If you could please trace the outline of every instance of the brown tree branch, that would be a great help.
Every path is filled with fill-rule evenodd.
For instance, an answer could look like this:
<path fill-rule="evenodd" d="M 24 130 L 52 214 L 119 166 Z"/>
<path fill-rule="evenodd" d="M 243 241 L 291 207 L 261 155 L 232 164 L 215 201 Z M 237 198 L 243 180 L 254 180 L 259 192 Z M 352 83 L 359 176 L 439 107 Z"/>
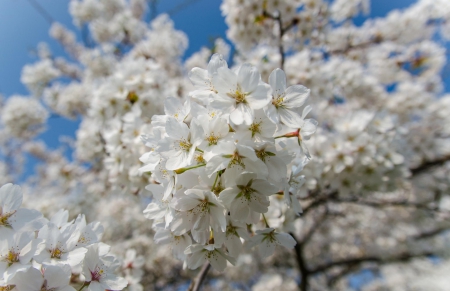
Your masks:
<path fill-rule="evenodd" d="M 393 206 L 408 207 L 422 210 L 431 211 L 437 211 L 440 210 L 436 207 L 431 207 L 426 204 L 431 202 L 417 203 L 409 202 L 405 200 L 389 201 L 377 201 L 363 200 L 357 197 L 352 197 L 350 198 L 332 198 L 331 201 L 339 203 L 351 203 L 368 206 L 373 207 L 386 207 Z"/>
<path fill-rule="evenodd" d="M 399 262 L 404 262 L 415 258 L 433 255 L 431 252 L 427 252 L 416 254 L 409 253 L 405 252 L 398 255 L 394 257 L 384 259 L 380 257 L 375 256 L 371 256 L 354 258 L 350 258 L 337 261 L 330 262 L 316 267 L 310 271 L 311 274 L 315 274 L 328 271 L 331 268 L 338 266 L 347 266 L 356 264 L 369 263 L 371 262 L 381 264 Z"/>
<path fill-rule="evenodd" d="M 209 262 L 205 262 L 200 271 L 197 275 L 191 282 L 190 287 L 189 285 L 188 291 L 199 291 L 202 283 L 206 277 L 207 274 L 211 266 Z"/>
<path fill-rule="evenodd" d="M 303 252 L 304 244 L 297 241 L 296 236 L 295 238 L 294 234 L 290 233 L 290 234 L 297 242 L 296 246 L 295 244 L 295 249 L 296 257 L 301 277 L 301 279 L 299 287 L 301 291 L 307 291 L 308 286 L 309 272 L 305 261 Z"/>
<path fill-rule="evenodd" d="M 415 168 L 410 169 L 412 176 L 415 176 L 421 174 L 427 170 L 428 170 L 433 167 L 442 165 L 449 161 L 450 161 L 450 156 L 445 156 L 441 158 L 436 160 L 424 162 L 424 163 Z"/>

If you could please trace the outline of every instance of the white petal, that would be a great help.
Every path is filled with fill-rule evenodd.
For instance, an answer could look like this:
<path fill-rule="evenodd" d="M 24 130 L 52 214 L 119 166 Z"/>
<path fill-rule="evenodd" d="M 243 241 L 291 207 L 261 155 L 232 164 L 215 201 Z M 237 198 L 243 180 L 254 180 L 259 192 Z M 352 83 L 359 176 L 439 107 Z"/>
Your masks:
<path fill-rule="evenodd" d="M 301 85 L 293 85 L 286 89 L 283 104 L 284 105 L 289 108 L 297 108 L 302 106 L 309 96 L 310 92 L 310 90 L 305 87 Z"/>
<path fill-rule="evenodd" d="M 262 84 L 261 82 L 252 93 L 245 97 L 250 107 L 255 110 L 260 109 L 261 109 L 265 106 L 271 101 L 271 97 L 269 93 L 270 89 L 270 87 L 266 84 Z"/>
<path fill-rule="evenodd" d="M 164 104 L 164 110 L 166 115 L 172 116 L 178 112 L 183 106 L 180 100 L 181 99 L 178 99 L 173 97 L 169 97 L 165 99 Z"/>
<path fill-rule="evenodd" d="M 118 277 L 114 275 L 110 275 L 105 278 L 101 280 L 102 285 L 106 287 L 105 289 L 112 290 L 121 290 L 127 286 L 128 284 L 127 280 L 121 277 Z"/>
<path fill-rule="evenodd" d="M 214 53 L 216 54 L 213 54 L 208 64 L 207 69 L 208 73 L 212 76 L 215 72 L 216 73 L 219 68 L 223 67 L 228 68 L 227 62 L 224 60 L 222 55 L 220 54 Z"/>
<path fill-rule="evenodd" d="M 279 116 L 278 112 L 276 108 L 273 104 L 270 103 L 262 109 L 264 109 L 264 112 L 269 119 L 269 120 L 275 124 L 278 124 L 279 122 Z"/>
<path fill-rule="evenodd" d="M 44 282 L 44 278 L 42 276 L 40 271 L 34 268 L 30 268 L 26 271 L 17 273 L 14 278 L 14 282 L 16 286 L 17 289 L 21 291 L 36 291 L 41 290 L 41 288 Z"/>
<path fill-rule="evenodd" d="M 189 78 L 194 85 L 194 86 L 201 87 L 207 87 L 211 84 L 210 83 L 208 75 L 208 71 L 197 67 L 195 67 L 188 73 Z"/>
<path fill-rule="evenodd" d="M 166 129 L 166 132 L 171 138 L 179 140 L 180 139 L 187 139 L 189 135 L 189 129 L 187 125 L 185 123 L 179 122 L 174 118 L 168 118 L 165 129 Z"/>
<path fill-rule="evenodd" d="M 172 201 L 171 206 L 175 209 L 179 211 L 187 211 L 192 209 L 197 206 L 200 202 L 200 200 L 189 196 L 183 196 L 183 197 L 173 200 Z"/>
<path fill-rule="evenodd" d="M 70 268 L 68 269 L 69 273 L 65 270 L 58 266 L 48 265 L 43 268 L 45 268 L 44 277 L 47 281 L 47 288 L 49 289 L 53 288 L 62 287 L 69 285 L 70 278 L 71 274 Z"/>
<path fill-rule="evenodd" d="M 167 160 L 166 165 L 166 169 L 169 170 L 174 170 L 182 168 L 189 165 L 190 164 L 189 155 L 188 153 L 183 152 L 179 152 L 178 155 L 173 155 Z"/>
<path fill-rule="evenodd" d="M 278 244 L 285 247 L 285 248 L 290 249 L 294 248 L 297 242 L 295 240 L 292 236 L 286 233 L 276 233 L 275 236 L 276 239 Z"/>
<path fill-rule="evenodd" d="M 12 183 L 7 183 L 9 184 L 3 185 L 0 189 L 0 215 L 10 213 L 20 208 L 22 201 L 23 198 L 22 193 L 20 186 L 11 184 Z"/>
<path fill-rule="evenodd" d="M 237 88 L 237 77 L 230 69 L 223 67 L 222 67 L 217 70 L 217 74 L 214 74 L 212 81 L 214 87 L 219 93 L 224 94 L 230 93 L 234 92 Z"/>
<path fill-rule="evenodd" d="M 270 256 L 274 253 L 275 247 L 276 246 L 275 243 L 272 243 L 267 239 L 262 242 L 262 243 L 258 245 L 259 249 L 259 253 L 262 258 L 265 258 Z"/>
<path fill-rule="evenodd" d="M 299 114 L 291 110 L 282 108 L 279 108 L 278 110 L 280 117 L 281 122 L 288 126 L 292 128 L 300 128 L 305 123 Z"/>
<path fill-rule="evenodd" d="M 165 212 L 164 209 L 160 208 L 160 207 L 158 204 L 154 203 L 150 203 L 143 212 L 145 217 L 149 219 L 159 219 L 165 216 Z"/>
<path fill-rule="evenodd" d="M 231 113 L 230 115 L 230 119 L 234 124 L 238 125 L 243 124 L 250 125 L 252 122 L 254 118 L 254 114 L 252 109 L 247 105 L 243 103 L 241 103 L 237 105 L 237 106 Z"/>
<path fill-rule="evenodd" d="M 269 83 L 272 89 L 272 93 L 274 97 L 275 97 L 279 96 L 285 92 L 286 88 L 286 76 L 283 70 L 282 70 L 278 68 L 273 71 L 272 72 L 269 77 Z"/>
<path fill-rule="evenodd" d="M 257 87 L 260 80 L 260 76 L 259 72 L 257 68 L 247 63 L 245 63 L 239 67 L 237 74 L 238 76 L 237 80 L 240 85 L 242 90 L 245 92 L 253 92 L 256 88 Z"/>
<path fill-rule="evenodd" d="M 212 255 L 208 258 L 211 265 L 214 269 L 220 272 L 221 272 L 226 268 L 227 264 L 227 262 L 225 258 L 220 255 L 216 250 Z"/>

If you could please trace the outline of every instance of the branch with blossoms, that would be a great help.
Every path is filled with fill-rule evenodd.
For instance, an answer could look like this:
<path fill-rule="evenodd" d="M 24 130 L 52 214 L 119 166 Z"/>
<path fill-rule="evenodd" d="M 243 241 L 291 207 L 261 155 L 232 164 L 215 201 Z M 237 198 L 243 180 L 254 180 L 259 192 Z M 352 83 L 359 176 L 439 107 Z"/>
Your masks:
<path fill-rule="evenodd" d="M 302 236 L 300 240 L 293 234 L 290 235 L 297 241 L 295 248 L 297 261 L 302 279 L 299 286 L 300 290 L 308 290 L 308 285 L 309 277 L 318 273 L 325 272 L 331 267 L 344 265 L 345 269 L 340 273 L 331 277 L 328 284 L 334 284 L 337 280 L 356 269 L 361 264 L 367 262 L 374 262 L 383 263 L 406 260 L 411 258 L 425 256 L 432 253 L 420 254 L 421 255 L 404 253 L 392 258 L 386 259 L 376 256 L 365 258 L 352 259 L 333 262 L 324 266 L 323 268 L 309 269 L 308 265 L 304 257 L 304 250 L 305 246 L 314 234 L 321 226 L 329 216 L 334 214 L 327 211 L 318 217 L 314 217 L 322 206 L 327 210 L 330 203 L 353 203 L 357 205 L 374 207 L 378 208 L 389 207 L 404 207 L 431 212 L 437 214 L 449 214 L 445 211 L 441 210 L 435 206 L 431 206 L 429 201 L 419 203 L 406 200 L 370 200 L 359 197 L 339 197 L 339 192 L 326 190 L 322 191 L 318 190 L 311 191 L 306 198 L 299 199 L 305 202 L 309 200 L 309 204 L 303 207 L 302 217 L 304 220 L 308 217 L 313 217 L 313 222 Z M 425 163 L 411 170 L 414 175 L 418 175 L 424 171 L 433 167 L 440 166 L 447 162 L 446 158 L 434 161 Z M 449 229 L 449 226 L 444 226 L 413 236 L 417 239 L 430 237 L 438 235 L 444 231 Z"/>
<path fill-rule="evenodd" d="M 276 14 L 271 14 L 265 10 L 264 9 L 262 16 L 263 17 L 271 19 L 275 21 L 278 25 L 278 50 L 280 57 L 280 69 L 284 70 L 285 56 L 285 51 L 283 43 L 283 36 L 291 29 L 297 25 L 299 20 L 296 18 L 292 19 L 286 26 L 283 26 L 282 16 L 280 12 L 276 10 Z"/>
<path fill-rule="evenodd" d="M 144 136 L 144 143 L 153 150 L 143 155 L 141 159 L 145 164 L 140 171 L 151 172 L 154 183 L 145 188 L 153 193 L 153 200 L 144 212 L 147 218 L 154 220 L 155 238 L 157 243 L 172 245 L 174 256 L 186 262 L 188 268 L 194 269 L 205 266 L 190 286 L 195 289 L 202 282 L 210 265 L 218 271 L 223 271 L 229 261 L 232 265 L 243 249 L 242 240 L 246 241 L 247 248 L 257 246 L 262 257 L 270 256 L 278 244 L 292 250 L 296 242 L 289 234 L 279 232 L 272 228 L 264 216 L 270 205 L 269 197 L 278 193 L 284 194 L 284 202 L 298 213 L 302 209 L 291 188 L 301 184 L 301 171 L 309 156 L 308 151 L 303 141 L 314 133 L 318 122 L 305 118 L 311 109 L 308 105 L 301 111 L 310 91 L 301 85 L 287 86 L 284 72 L 278 69 L 273 71 L 269 78 L 269 84 L 262 82 L 258 70 L 249 64 L 243 64 L 235 71 L 230 70 L 221 55 L 216 54 L 211 59 L 207 69 L 193 68 L 189 76 L 197 90 L 190 93 L 190 99 L 184 103 L 169 97 L 165 102 L 165 115 L 152 118 L 153 131 Z M 251 225 L 249 234 L 247 225 Z"/>
<path fill-rule="evenodd" d="M 84 215 L 79 215 L 75 220 L 69 221 L 68 211 L 62 209 L 49 219 L 45 218 L 39 211 L 21 207 L 23 196 L 20 186 L 9 183 L 0 187 L 0 290 L 32 291 L 37 290 L 60 290 L 75 291 L 74 286 L 91 291 L 102 290 L 121 290 L 128 285 L 127 279 L 117 276 L 118 259 L 110 251 L 110 247 L 100 241 L 104 228 L 97 222 L 87 224 Z"/>

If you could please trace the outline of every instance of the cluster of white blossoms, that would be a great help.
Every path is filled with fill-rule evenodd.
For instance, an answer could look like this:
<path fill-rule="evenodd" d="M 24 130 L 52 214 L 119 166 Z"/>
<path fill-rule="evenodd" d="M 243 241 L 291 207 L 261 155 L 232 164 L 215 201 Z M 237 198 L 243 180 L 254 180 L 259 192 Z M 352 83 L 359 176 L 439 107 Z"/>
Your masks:
<path fill-rule="evenodd" d="M 165 100 L 165 115 L 156 115 L 152 117 L 151 131 L 142 138 L 151 151 L 140 157 L 145 164 L 139 171 L 150 172 L 153 183 L 145 188 L 153 193 L 153 199 L 144 212 L 147 218 L 154 219 L 156 243 L 171 244 L 175 257 L 186 261 L 188 268 L 195 269 L 208 260 L 214 268 L 221 271 L 225 268 L 227 260 L 233 264 L 243 248 L 243 239 L 249 247 L 258 245 L 261 255 L 266 257 L 272 254 L 277 244 L 292 249 L 296 242 L 288 233 L 279 233 L 268 224 L 264 216 L 270 204 L 269 196 L 283 194 L 285 203 L 301 214 L 301 208 L 297 199 L 297 190 L 302 181 L 299 171 L 310 154 L 303 142 L 316 131 L 316 121 L 306 117 L 311 108 L 305 105 L 310 90 L 300 84 L 287 87 L 284 71 L 277 69 L 271 73 L 268 84 L 263 82 L 257 69 L 249 64 L 244 64 L 232 70 L 228 68 L 227 63 L 220 54 L 213 54 L 207 69 L 193 68 L 188 76 L 196 88 L 184 103 L 174 97 Z"/>
<path fill-rule="evenodd" d="M 0 187 L 0 290 L 30 291 L 43 290 L 47 291 L 54 290 L 76 290 L 74 286 L 81 290 L 85 287 L 90 291 L 115 290 L 121 290 L 128 285 L 127 280 L 116 275 L 115 270 L 121 265 L 116 257 L 109 252 L 110 247 L 100 241 L 104 228 L 97 222 L 87 224 L 84 215 L 79 215 L 76 219 L 69 221 L 68 211 L 60 210 L 49 221 L 38 211 L 21 207 L 23 197 L 20 187 L 9 183 Z"/>
<path fill-rule="evenodd" d="M 72 0 L 70 3 L 70 12 L 74 19 L 74 23 L 79 26 L 84 24 L 88 24 L 94 38 L 97 42 L 101 43 L 113 41 L 129 43 L 136 43 L 143 37 L 146 31 L 146 23 L 141 19 L 145 10 L 146 2 L 141 0 L 136 0 L 128 2 L 121 0 L 108 1 L 88 0 Z"/>
<path fill-rule="evenodd" d="M 1 111 L 1 121 L 6 131 L 13 136 L 19 138 L 31 138 L 41 132 L 45 127 L 46 122 L 49 115 L 46 109 L 41 104 L 39 101 L 33 98 L 15 95 L 8 98 L 4 106 Z"/>
<path fill-rule="evenodd" d="M 396 189 L 400 180 L 407 176 L 407 169 L 404 165 L 404 156 L 400 154 L 396 138 L 398 132 L 394 130 L 395 123 L 390 116 L 380 114 L 375 115 L 366 111 L 356 111 L 336 121 L 333 127 L 335 132 L 321 132 L 311 140 L 314 159 L 305 166 L 304 173 L 306 180 L 307 189 L 311 190 L 327 188 L 332 191 L 338 191 L 340 195 L 345 196 L 351 194 L 363 195 L 372 191 L 392 191 Z"/>
<path fill-rule="evenodd" d="M 305 10 L 301 12 L 300 18 L 305 17 L 305 22 L 298 21 L 297 16 L 297 8 L 300 4 L 300 1 L 296 0 L 279 1 L 275 0 L 264 1 L 256 0 L 247 0 L 243 1 L 231 0 L 223 1 L 221 8 L 226 18 L 225 20 L 229 27 L 227 34 L 228 38 L 232 39 L 239 47 L 240 49 L 249 50 L 254 43 L 262 40 L 274 44 L 277 42 L 277 33 L 279 29 L 276 24 L 275 18 L 281 15 L 281 22 L 284 27 L 290 25 L 291 21 L 299 22 L 300 25 L 307 24 L 308 20 L 306 20 L 311 13 L 319 8 L 321 4 L 317 4 L 312 0 L 310 5 L 305 5 Z M 308 21 L 312 21 L 311 16 Z"/>

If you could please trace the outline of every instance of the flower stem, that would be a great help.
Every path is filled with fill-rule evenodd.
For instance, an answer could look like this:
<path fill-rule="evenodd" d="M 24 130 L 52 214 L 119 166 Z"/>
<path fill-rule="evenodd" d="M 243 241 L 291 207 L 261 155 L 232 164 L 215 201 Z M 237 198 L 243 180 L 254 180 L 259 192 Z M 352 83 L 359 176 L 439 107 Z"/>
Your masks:
<path fill-rule="evenodd" d="M 294 137 L 299 137 L 300 129 L 297 130 L 293 132 L 288 133 L 280 136 L 274 137 L 274 139 L 283 138 L 283 137 L 287 138 Z"/>
<path fill-rule="evenodd" d="M 83 285 L 77 290 L 79 291 L 83 290 L 86 286 L 89 286 L 90 282 L 84 282 Z"/>
<path fill-rule="evenodd" d="M 194 166 L 185 168 L 182 168 L 174 170 L 175 173 L 180 174 L 184 173 L 186 171 L 197 168 L 202 167 L 207 165 L 204 163 Z"/>
<path fill-rule="evenodd" d="M 211 189 L 211 191 L 214 191 L 214 189 L 216 185 L 219 175 L 219 172 L 217 172 L 215 179 L 215 180 Z"/>
<path fill-rule="evenodd" d="M 271 228 L 270 227 L 264 214 L 262 214 L 265 225 L 267 228 Z"/>

